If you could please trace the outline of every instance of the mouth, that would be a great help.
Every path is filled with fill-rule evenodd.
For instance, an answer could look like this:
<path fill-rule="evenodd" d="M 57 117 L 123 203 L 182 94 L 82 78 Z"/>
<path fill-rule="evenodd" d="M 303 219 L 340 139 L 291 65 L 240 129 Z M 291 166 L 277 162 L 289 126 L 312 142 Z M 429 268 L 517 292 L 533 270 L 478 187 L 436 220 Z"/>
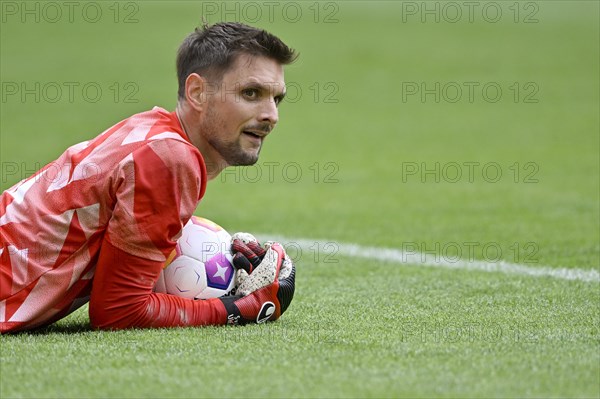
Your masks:
<path fill-rule="evenodd" d="M 258 147 L 262 146 L 263 141 L 266 136 L 267 136 L 269 132 L 267 131 L 251 129 L 247 129 L 249 130 L 243 130 L 242 132 L 243 134 L 252 145 Z"/>
<path fill-rule="evenodd" d="M 242 132 L 244 133 L 244 134 L 253 138 L 263 140 L 261 139 L 265 136 L 260 134 L 259 134 L 252 131 L 248 131 L 246 130 Z"/>

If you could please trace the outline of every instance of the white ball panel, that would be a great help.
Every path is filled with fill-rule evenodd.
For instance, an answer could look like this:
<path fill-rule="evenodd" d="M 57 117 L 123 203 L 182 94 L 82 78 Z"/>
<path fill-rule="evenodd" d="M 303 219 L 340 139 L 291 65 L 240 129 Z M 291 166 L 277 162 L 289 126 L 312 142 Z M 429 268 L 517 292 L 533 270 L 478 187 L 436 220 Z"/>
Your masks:
<path fill-rule="evenodd" d="M 167 293 L 190 299 L 197 297 L 207 286 L 206 275 L 203 263 L 184 255 L 181 255 L 173 260 L 173 262 L 163 271 L 165 280 Z"/>

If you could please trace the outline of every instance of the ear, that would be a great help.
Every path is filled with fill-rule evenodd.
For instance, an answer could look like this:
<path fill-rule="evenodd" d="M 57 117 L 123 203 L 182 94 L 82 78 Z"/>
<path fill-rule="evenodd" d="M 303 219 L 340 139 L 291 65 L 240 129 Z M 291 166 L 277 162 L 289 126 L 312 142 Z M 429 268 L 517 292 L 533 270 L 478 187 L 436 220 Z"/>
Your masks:
<path fill-rule="evenodd" d="M 185 97 L 188 103 L 191 107 L 197 111 L 202 111 L 205 105 L 207 100 L 208 88 L 208 83 L 206 79 L 196 73 L 191 73 L 187 78 L 185 84 Z"/>

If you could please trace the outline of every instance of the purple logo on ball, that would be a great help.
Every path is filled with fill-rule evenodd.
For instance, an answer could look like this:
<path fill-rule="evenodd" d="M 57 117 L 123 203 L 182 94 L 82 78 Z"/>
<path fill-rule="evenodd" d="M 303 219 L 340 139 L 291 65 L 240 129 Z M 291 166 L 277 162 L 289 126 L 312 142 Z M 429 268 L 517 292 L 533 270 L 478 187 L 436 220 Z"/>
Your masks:
<path fill-rule="evenodd" d="M 207 261 L 205 263 L 205 268 L 207 276 L 207 286 L 218 289 L 227 289 L 233 277 L 233 267 L 224 254 L 218 253 Z"/>

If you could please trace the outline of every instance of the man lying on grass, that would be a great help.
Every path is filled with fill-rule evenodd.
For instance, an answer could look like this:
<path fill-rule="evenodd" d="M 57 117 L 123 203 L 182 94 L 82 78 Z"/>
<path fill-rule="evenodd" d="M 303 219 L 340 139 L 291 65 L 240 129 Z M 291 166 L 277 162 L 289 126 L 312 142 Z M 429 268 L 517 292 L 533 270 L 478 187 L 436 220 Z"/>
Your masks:
<path fill-rule="evenodd" d="M 238 23 L 220 23 L 196 30 L 184 40 L 177 54 L 178 103 L 174 113 L 157 107 L 119 122 L 93 139 L 71 146 L 56 160 L 3 193 L 0 198 L 0 332 L 22 331 L 44 326 L 64 317 L 89 301 L 90 320 L 94 327 L 108 329 L 238 324 L 277 319 L 288 307 L 294 294 L 295 269 L 281 245 L 275 244 L 262 248 L 250 234 L 238 234 L 233 249 L 235 266 L 251 270 L 244 287 L 254 287 L 250 293 L 198 301 L 152 292 L 166 258 L 174 250 L 177 239 L 205 192 L 206 184 L 228 166 L 251 165 L 257 162 L 262 143 L 278 122 L 278 105 L 285 95 L 283 67 L 295 60 L 295 52 L 270 33 Z M 280 275 L 275 281 L 266 277 Z"/>

